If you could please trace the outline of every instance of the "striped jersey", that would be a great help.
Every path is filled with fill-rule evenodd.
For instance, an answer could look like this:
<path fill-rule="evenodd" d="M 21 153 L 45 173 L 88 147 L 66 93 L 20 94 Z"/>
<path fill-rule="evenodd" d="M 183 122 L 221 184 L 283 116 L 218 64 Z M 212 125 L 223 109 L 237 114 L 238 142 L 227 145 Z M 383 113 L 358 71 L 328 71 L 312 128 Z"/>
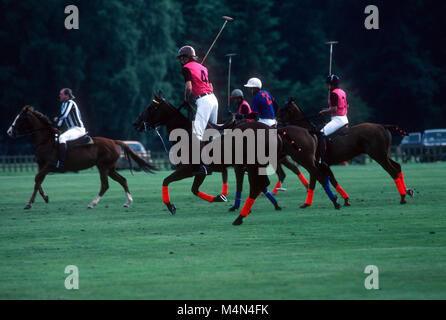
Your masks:
<path fill-rule="evenodd" d="M 64 101 L 61 106 L 61 115 L 59 116 L 59 120 L 57 125 L 60 127 L 63 125 L 67 128 L 67 130 L 72 128 L 75 127 L 79 127 L 84 128 L 84 125 L 81 119 L 81 116 L 77 105 L 74 101 L 70 99 L 71 100 Z"/>

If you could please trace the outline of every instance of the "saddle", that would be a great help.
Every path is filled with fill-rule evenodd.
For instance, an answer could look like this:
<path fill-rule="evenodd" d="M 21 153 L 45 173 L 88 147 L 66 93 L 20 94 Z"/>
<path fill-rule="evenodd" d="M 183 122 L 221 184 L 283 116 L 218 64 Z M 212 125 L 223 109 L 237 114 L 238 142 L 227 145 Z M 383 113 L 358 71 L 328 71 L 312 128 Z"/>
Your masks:
<path fill-rule="evenodd" d="M 222 131 L 226 129 L 233 129 L 237 125 L 237 121 L 233 118 L 226 121 L 225 123 L 221 124 L 216 124 L 208 123 L 207 128 L 215 129 L 219 131 Z"/>
<path fill-rule="evenodd" d="M 346 124 L 331 134 L 327 136 L 327 140 L 329 141 L 333 141 L 336 137 L 343 136 L 345 136 L 349 134 L 349 128 L 348 124 Z"/>
<path fill-rule="evenodd" d="M 84 135 L 75 140 L 67 141 L 67 147 L 71 148 L 88 145 L 93 144 L 94 144 L 94 142 L 92 138 L 87 134 Z"/>

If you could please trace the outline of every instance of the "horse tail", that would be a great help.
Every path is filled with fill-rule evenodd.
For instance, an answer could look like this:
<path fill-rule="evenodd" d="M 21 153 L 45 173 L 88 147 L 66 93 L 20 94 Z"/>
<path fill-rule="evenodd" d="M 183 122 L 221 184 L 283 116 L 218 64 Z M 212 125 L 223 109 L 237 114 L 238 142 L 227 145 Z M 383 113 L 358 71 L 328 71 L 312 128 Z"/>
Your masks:
<path fill-rule="evenodd" d="M 395 131 L 396 132 L 402 136 L 408 136 L 409 134 L 405 131 L 400 128 L 396 125 L 383 125 L 383 127 L 387 130 L 391 131 Z"/>
<path fill-rule="evenodd" d="M 131 158 L 136 162 L 141 169 L 148 173 L 153 173 L 158 170 L 157 169 L 156 167 L 148 163 L 143 159 L 136 154 L 128 145 L 123 142 L 119 140 L 114 140 L 116 144 L 120 146 L 123 149 L 129 163 L 130 168 L 132 168 Z"/>

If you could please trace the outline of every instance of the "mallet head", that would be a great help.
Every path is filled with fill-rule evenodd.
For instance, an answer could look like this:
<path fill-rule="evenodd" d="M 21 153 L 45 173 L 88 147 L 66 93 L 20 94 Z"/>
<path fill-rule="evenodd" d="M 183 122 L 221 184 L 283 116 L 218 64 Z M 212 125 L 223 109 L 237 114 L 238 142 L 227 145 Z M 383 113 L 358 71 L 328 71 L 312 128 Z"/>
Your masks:
<path fill-rule="evenodd" d="M 229 22 L 235 21 L 234 20 L 234 18 L 227 16 L 222 16 L 222 20 L 223 19 Z"/>

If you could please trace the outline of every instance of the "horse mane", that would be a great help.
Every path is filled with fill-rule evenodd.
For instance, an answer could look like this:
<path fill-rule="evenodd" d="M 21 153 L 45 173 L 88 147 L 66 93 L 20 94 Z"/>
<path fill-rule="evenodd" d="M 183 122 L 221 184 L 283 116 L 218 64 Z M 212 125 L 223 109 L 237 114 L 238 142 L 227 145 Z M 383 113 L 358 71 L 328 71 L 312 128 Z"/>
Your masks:
<path fill-rule="evenodd" d="M 29 105 L 26 105 L 23 109 L 23 111 L 27 111 L 34 115 L 35 117 L 43 123 L 43 125 L 50 129 L 51 134 L 55 134 L 58 133 L 58 129 L 54 128 L 51 121 L 47 116 L 40 112 L 34 109 L 34 107 Z"/>
<path fill-rule="evenodd" d="M 50 127 L 52 127 L 52 123 L 47 116 L 38 111 L 34 109 L 34 107 L 28 105 L 24 107 L 26 108 L 26 110 L 30 112 L 34 115 L 42 122 L 46 125 Z"/>

